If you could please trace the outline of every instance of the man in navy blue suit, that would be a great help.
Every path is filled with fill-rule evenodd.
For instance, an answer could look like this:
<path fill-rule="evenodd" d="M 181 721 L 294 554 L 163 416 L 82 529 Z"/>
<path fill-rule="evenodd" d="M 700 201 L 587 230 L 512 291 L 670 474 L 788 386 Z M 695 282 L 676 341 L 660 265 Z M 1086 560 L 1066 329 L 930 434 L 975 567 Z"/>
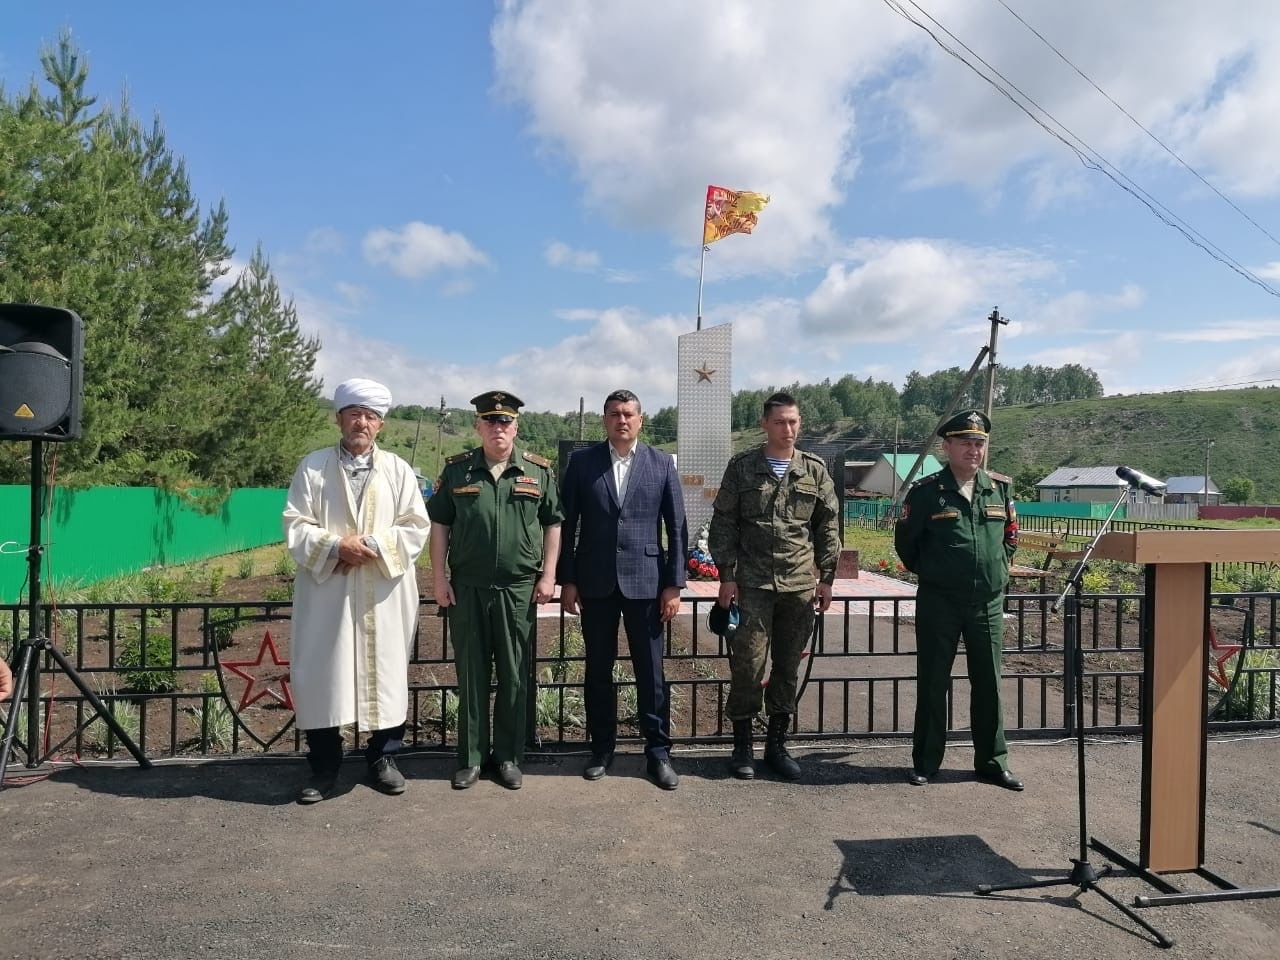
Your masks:
<path fill-rule="evenodd" d="M 580 615 L 586 650 L 585 698 L 591 755 L 582 775 L 590 781 L 602 778 L 612 764 L 616 742 L 616 692 L 612 673 L 617 654 L 619 619 L 624 624 L 636 680 L 638 711 L 646 742 L 647 776 L 663 789 L 675 790 L 679 782 L 670 762 L 670 709 L 663 670 L 663 625 L 677 614 L 684 585 L 687 532 L 681 488 L 672 457 L 638 441 L 643 418 L 639 399 L 629 390 L 618 390 L 606 397 L 603 415 L 608 440 L 577 452 L 569 459 L 562 485 L 562 544 L 557 571 L 564 611 Z"/>

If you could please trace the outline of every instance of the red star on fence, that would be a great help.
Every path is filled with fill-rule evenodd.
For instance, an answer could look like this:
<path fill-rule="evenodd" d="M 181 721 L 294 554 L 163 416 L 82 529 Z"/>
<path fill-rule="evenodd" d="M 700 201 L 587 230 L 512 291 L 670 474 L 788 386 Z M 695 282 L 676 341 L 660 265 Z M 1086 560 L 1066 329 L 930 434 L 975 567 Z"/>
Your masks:
<path fill-rule="evenodd" d="M 1225 664 L 1244 649 L 1242 644 L 1219 643 L 1216 636 L 1216 632 L 1210 627 L 1209 636 L 1210 647 L 1208 672 L 1211 678 L 1224 690 L 1230 687 L 1231 681 L 1226 672 Z"/>
<path fill-rule="evenodd" d="M 269 696 L 290 710 L 294 709 L 289 684 L 289 660 L 281 660 L 277 649 L 269 631 L 265 631 L 255 661 L 222 661 L 222 667 L 246 680 L 247 684 L 237 709 L 241 711 L 265 696 Z M 270 670 L 259 675 L 250 672 L 245 668 L 261 668 L 265 666 Z M 264 658 L 269 652 L 271 661 L 264 665 Z M 253 693 L 255 686 L 262 687 L 257 693 Z M 283 673 L 275 668 L 285 667 Z M 273 689 L 278 685 L 280 692 Z"/>

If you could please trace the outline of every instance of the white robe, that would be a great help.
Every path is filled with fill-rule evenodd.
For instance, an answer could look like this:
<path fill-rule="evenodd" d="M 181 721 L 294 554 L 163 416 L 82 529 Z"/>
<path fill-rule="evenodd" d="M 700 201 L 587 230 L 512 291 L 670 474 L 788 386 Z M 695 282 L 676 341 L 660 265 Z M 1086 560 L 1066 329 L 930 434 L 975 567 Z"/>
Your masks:
<path fill-rule="evenodd" d="M 401 458 L 375 447 L 370 475 L 358 513 L 336 446 L 314 452 L 303 459 L 292 480 L 283 517 L 287 546 L 299 569 L 295 579 L 290 650 L 290 677 L 298 727 L 305 730 L 355 723 L 364 731 L 391 728 L 405 721 L 408 706 L 407 665 L 419 611 L 415 564 L 428 538 L 430 524 L 413 469 Z M 379 557 L 344 574 L 334 574 L 338 561 L 333 546 L 348 533 L 374 536 L 380 548 Z"/>

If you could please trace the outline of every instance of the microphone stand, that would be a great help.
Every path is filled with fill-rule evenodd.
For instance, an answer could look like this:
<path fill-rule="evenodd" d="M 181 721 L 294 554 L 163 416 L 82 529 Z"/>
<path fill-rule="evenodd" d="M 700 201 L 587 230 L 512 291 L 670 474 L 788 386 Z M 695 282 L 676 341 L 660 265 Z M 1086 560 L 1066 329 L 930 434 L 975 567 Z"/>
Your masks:
<path fill-rule="evenodd" d="M 1050 607 L 1055 614 L 1066 603 L 1064 622 L 1064 640 L 1071 656 L 1072 668 L 1069 679 L 1074 687 L 1074 701 L 1069 714 L 1069 724 L 1074 725 L 1076 735 L 1079 825 L 1079 857 L 1070 860 L 1073 865 L 1069 877 L 1002 885 L 978 885 L 976 893 L 980 895 L 1067 885 L 1073 886 L 1081 893 L 1092 891 L 1097 893 L 1136 924 L 1152 935 L 1159 946 L 1165 948 L 1173 947 L 1174 942 L 1101 886 L 1098 882 L 1112 872 L 1111 864 L 1096 870 L 1088 861 L 1087 795 L 1086 786 L 1083 683 L 1084 673 L 1084 657 L 1080 636 L 1080 615 L 1083 577 L 1089 560 L 1102 536 L 1108 531 L 1113 518 L 1129 496 L 1127 485 L 1121 492 L 1108 516 L 1084 551 L 1068 577 L 1061 593 Z"/>

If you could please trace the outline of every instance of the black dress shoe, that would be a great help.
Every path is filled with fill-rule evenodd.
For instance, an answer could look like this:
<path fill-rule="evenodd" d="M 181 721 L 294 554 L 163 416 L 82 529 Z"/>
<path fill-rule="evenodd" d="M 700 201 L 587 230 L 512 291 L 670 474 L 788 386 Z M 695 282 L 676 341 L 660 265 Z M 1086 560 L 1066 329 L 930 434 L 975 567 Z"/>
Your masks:
<path fill-rule="evenodd" d="M 469 766 L 471 767 L 460 768 L 455 771 L 452 778 L 452 788 L 459 790 L 468 789 L 476 783 L 480 774 L 480 766 Z"/>
<path fill-rule="evenodd" d="M 305 805 L 317 803 L 332 795 L 336 785 L 337 773 L 328 773 L 324 774 L 314 774 L 302 788 L 298 797 L 298 803 Z"/>
<path fill-rule="evenodd" d="M 1024 784 L 1008 770 L 992 772 L 978 772 L 977 777 L 984 782 L 988 782 L 1012 791 L 1024 791 Z"/>
<path fill-rule="evenodd" d="M 930 777 L 915 769 L 910 769 L 907 775 L 907 782 L 915 786 L 922 786 L 927 785 L 930 781 Z"/>
<path fill-rule="evenodd" d="M 583 773 L 584 780 L 592 781 L 599 780 L 605 776 L 614 761 L 614 752 L 610 751 L 603 754 L 593 754 L 584 768 Z"/>
<path fill-rule="evenodd" d="M 389 795 L 398 795 L 404 793 L 406 786 L 404 777 L 398 770 L 393 757 L 389 756 L 382 756 L 370 766 L 369 774 L 370 780 L 374 787 L 380 791 Z"/>
<path fill-rule="evenodd" d="M 678 789 L 679 779 L 668 759 L 650 759 L 647 764 L 646 771 L 649 778 L 661 788 L 668 791 Z"/>
<path fill-rule="evenodd" d="M 498 767 L 496 774 L 498 782 L 508 790 L 518 790 L 522 787 L 523 777 L 518 765 L 512 761 L 503 761 Z"/>

